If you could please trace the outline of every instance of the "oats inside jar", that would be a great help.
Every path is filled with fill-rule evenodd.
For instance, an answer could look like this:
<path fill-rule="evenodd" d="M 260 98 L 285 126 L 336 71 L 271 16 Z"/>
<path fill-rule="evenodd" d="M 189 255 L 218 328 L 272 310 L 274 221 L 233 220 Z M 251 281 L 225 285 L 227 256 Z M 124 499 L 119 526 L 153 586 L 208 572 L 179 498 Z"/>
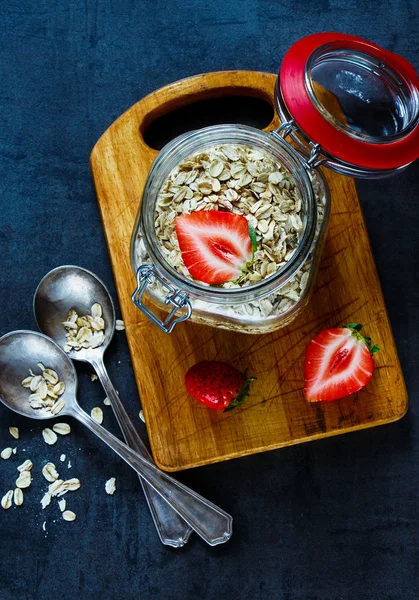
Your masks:
<path fill-rule="evenodd" d="M 225 288 L 241 287 L 254 284 L 275 273 L 290 260 L 297 248 L 303 231 L 302 201 L 294 180 L 290 173 L 267 153 L 242 144 L 222 144 L 190 155 L 174 168 L 158 193 L 155 209 L 155 226 L 161 252 L 168 263 L 185 277 Z M 229 213 L 232 217 L 222 217 L 219 213 Z M 184 215 L 194 216 L 185 219 Z M 202 215 L 203 210 L 209 214 Z"/>

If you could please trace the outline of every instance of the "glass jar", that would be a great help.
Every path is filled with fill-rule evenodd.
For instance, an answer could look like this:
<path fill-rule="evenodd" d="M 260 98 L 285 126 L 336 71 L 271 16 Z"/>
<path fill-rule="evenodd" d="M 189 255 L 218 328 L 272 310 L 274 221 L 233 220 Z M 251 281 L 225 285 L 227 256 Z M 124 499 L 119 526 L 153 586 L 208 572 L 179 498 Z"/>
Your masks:
<path fill-rule="evenodd" d="M 236 125 L 210 127 L 186 134 L 172 141 L 160 152 L 151 169 L 143 195 L 141 210 L 138 216 L 132 243 L 132 264 L 137 276 L 138 287 L 134 295 L 135 304 L 154 322 L 164 330 L 171 331 L 177 322 L 189 318 L 193 321 L 222 328 L 252 333 L 273 331 L 293 320 L 308 302 L 330 212 L 330 201 L 327 185 L 321 174 L 309 174 L 297 152 L 278 135 L 269 134 L 254 128 Z M 159 248 L 154 221 L 155 208 L 158 193 L 171 172 L 180 162 L 198 151 L 203 151 L 224 144 L 243 145 L 267 154 L 291 173 L 301 198 L 303 227 L 297 248 L 289 261 L 275 273 L 258 283 L 238 288 L 226 289 L 210 286 L 186 278 L 167 263 Z M 145 292 L 158 307 L 171 310 L 168 318 L 163 324 L 141 300 Z M 303 273 L 307 274 L 300 285 Z"/>
<path fill-rule="evenodd" d="M 274 331 L 290 323 L 308 303 L 315 279 L 330 214 L 330 198 L 327 184 L 317 167 L 322 164 L 341 173 L 361 177 L 384 177 L 403 169 L 419 155 L 419 82 L 413 68 L 403 59 L 359 38 L 338 34 L 315 34 L 296 43 L 285 56 L 276 88 L 276 105 L 282 124 L 278 130 L 268 133 L 249 127 L 238 125 L 215 126 L 187 133 L 166 145 L 152 164 L 132 236 L 132 266 L 137 278 L 137 287 L 132 298 L 137 307 L 163 331 L 170 333 L 176 324 L 187 319 L 214 327 L 255 334 Z M 262 152 L 289 172 L 301 200 L 302 227 L 294 253 L 277 271 L 253 284 L 224 288 L 208 285 L 183 275 L 168 262 L 161 251 L 155 225 L 155 211 L 158 194 L 174 169 L 189 156 L 226 144 L 244 146 Z M 161 320 L 150 305 L 156 306 L 169 314 Z M 366 107 L 376 119 L 364 119 Z M 294 141 L 293 147 L 285 139 L 288 135 Z"/>

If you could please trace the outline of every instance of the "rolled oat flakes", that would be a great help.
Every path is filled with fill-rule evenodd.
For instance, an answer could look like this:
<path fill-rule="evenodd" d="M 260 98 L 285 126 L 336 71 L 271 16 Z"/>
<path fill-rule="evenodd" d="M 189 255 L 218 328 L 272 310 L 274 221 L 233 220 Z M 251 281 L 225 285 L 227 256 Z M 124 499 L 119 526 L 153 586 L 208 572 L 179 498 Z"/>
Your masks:
<path fill-rule="evenodd" d="M 71 428 L 69 424 L 65 423 L 55 423 L 52 428 L 54 432 L 60 435 L 66 435 L 70 434 L 71 430 Z"/>
<path fill-rule="evenodd" d="M 76 519 L 76 515 L 74 512 L 67 510 L 65 510 L 62 514 L 63 519 L 66 521 L 73 521 Z"/>
<path fill-rule="evenodd" d="M 21 488 L 28 488 L 31 484 L 32 478 L 31 480 L 31 475 L 29 471 L 23 471 L 19 476 L 16 481 L 16 487 Z"/>
<path fill-rule="evenodd" d="M 9 427 L 9 432 L 15 439 L 19 439 L 19 429 L 16 427 Z"/>
<path fill-rule="evenodd" d="M 18 471 L 22 473 L 22 472 L 31 470 L 33 466 L 33 464 L 31 460 L 27 459 L 26 461 L 19 466 L 17 468 Z"/>
<path fill-rule="evenodd" d="M 23 503 L 23 493 L 21 489 L 20 488 L 16 488 L 13 493 L 13 497 L 14 503 L 16 506 L 21 506 Z"/>
<path fill-rule="evenodd" d="M 49 428 L 45 428 L 42 432 L 42 433 L 44 440 L 48 445 L 52 445 L 56 443 L 58 438 L 57 437 L 56 433 Z"/>
<path fill-rule="evenodd" d="M 1 458 L 5 460 L 9 459 L 11 456 L 13 452 L 12 448 L 10 447 L 6 447 L 0 454 Z"/>
<path fill-rule="evenodd" d="M 91 411 L 91 416 L 97 423 L 102 424 L 103 420 L 103 412 L 101 408 L 99 407 L 94 407 Z"/>
<path fill-rule="evenodd" d="M 191 155 L 181 162 L 171 173 L 158 194 L 155 210 L 155 225 L 161 251 L 167 262 L 185 277 L 190 278 L 189 272 L 183 263 L 175 231 L 175 220 L 178 215 L 204 210 L 227 211 L 245 216 L 256 232 L 257 250 L 248 269 L 237 282 L 227 282 L 219 286 L 228 288 L 241 287 L 259 282 L 285 265 L 291 258 L 297 248 L 303 227 L 301 198 L 292 175 L 268 154 L 244 145 L 224 144 Z"/>
<path fill-rule="evenodd" d="M 49 462 L 43 467 L 42 472 L 42 473 L 46 480 L 50 482 L 51 483 L 57 480 L 59 476 L 59 475 L 54 464 Z"/>
<path fill-rule="evenodd" d="M 12 503 L 13 494 L 13 490 L 10 490 L 2 497 L 1 501 L 1 505 L 3 509 L 8 509 L 11 507 Z"/>

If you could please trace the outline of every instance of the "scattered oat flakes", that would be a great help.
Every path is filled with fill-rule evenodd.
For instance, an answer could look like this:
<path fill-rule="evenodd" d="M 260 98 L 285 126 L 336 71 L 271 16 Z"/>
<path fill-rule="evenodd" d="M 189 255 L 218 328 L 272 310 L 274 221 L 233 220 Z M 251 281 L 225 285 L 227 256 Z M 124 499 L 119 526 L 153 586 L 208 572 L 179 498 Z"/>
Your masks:
<path fill-rule="evenodd" d="M 80 488 L 81 484 L 78 478 L 75 478 L 65 481 L 61 479 L 58 479 L 49 485 L 48 492 L 51 496 L 59 497 L 65 494 L 70 491 L 75 491 Z"/>
<path fill-rule="evenodd" d="M 102 424 L 103 420 L 103 412 L 101 408 L 99 407 L 94 407 L 91 411 L 91 416 L 97 423 Z"/>
<path fill-rule="evenodd" d="M 11 456 L 13 451 L 11 447 L 6 447 L 0 454 L 1 458 L 5 460 L 9 459 Z"/>
<path fill-rule="evenodd" d="M 13 496 L 14 502 L 16 506 L 21 506 L 23 503 L 23 493 L 21 489 L 20 488 L 16 488 L 14 491 Z"/>
<path fill-rule="evenodd" d="M 107 494 L 112 495 L 113 495 L 116 490 L 116 479 L 117 478 L 113 477 L 106 481 L 105 486 L 105 490 Z"/>
<path fill-rule="evenodd" d="M 117 319 L 115 323 L 115 328 L 118 332 L 119 331 L 125 330 L 124 320 Z"/>
<path fill-rule="evenodd" d="M 7 509 L 11 507 L 12 503 L 13 494 L 13 490 L 9 490 L 3 497 L 1 500 L 1 505 L 3 509 Z"/>
<path fill-rule="evenodd" d="M 43 530 L 46 531 L 46 521 L 44 521 L 42 527 Z"/>
<path fill-rule="evenodd" d="M 17 452 L 17 448 L 16 447 L 12 449 L 14 450 L 12 450 L 13 454 L 16 454 Z"/>
<path fill-rule="evenodd" d="M 42 472 L 42 473 L 47 481 L 52 482 L 56 481 L 58 479 L 59 475 L 54 464 L 49 462 L 43 467 Z"/>
<path fill-rule="evenodd" d="M 33 466 L 33 464 L 31 460 L 27 459 L 22 464 L 17 467 L 17 470 L 22 473 L 22 472 L 31 470 Z"/>
<path fill-rule="evenodd" d="M 69 490 L 65 490 L 64 481 L 62 479 L 58 479 L 49 485 L 48 490 L 51 495 L 54 496 L 58 495 L 61 492 L 65 493 Z M 65 491 L 63 492 L 64 489 Z"/>
<path fill-rule="evenodd" d="M 42 498 L 40 504 L 41 502 L 42 509 L 44 509 L 51 503 L 52 495 L 49 491 L 47 492 L 46 492 Z"/>
<path fill-rule="evenodd" d="M 55 423 L 53 426 L 53 431 L 58 434 L 63 435 L 67 435 L 71 432 L 71 428 L 69 424 L 65 423 Z"/>
<path fill-rule="evenodd" d="M 80 479 L 74 478 L 63 482 L 65 483 L 64 484 L 64 487 L 69 491 L 74 491 L 80 488 L 81 484 L 79 480 Z"/>
<path fill-rule="evenodd" d="M 61 462 L 65 462 L 66 458 L 66 455 L 65 454 L 61 454 L 60 459 Z"/>
<path fill-rule="evenodd" d="M 72 468 L 72 464 L 70 460 L 68 462 L 67 468 L 70 469 Z"/>
<path fill-rule="evenodd" d="M 52 445 L 56 443 L 58 438 L 57 437 L 56 433 L 49 428 L 45 428 L 42 432 L 42 433 L 44 440 L 48 445 Z"/>
<path fill-rule="evenodd" d="M 9 431 L 13 438 L 18 439 L 19 439 L 19 429 L 16 427 L 9 427 Z"/>
<path fill-rule="evenodd" d="M 92 374 L 91 375 L 91 380 L 92 382 L 98 380 L 98 376 L 94 373 Z"/>
<path fill-rule="evenodd" d="M 19 476 L 16 481 L 16 487 L 21 488 L 26 488 L 30 486 L 32 480 L 31 476 L 30 471 L 23 471 Z"/>
<path fill-rule="evenodd" d="M 106 397 L 103 402 L 105 404 L 103 405 L 110 406 L 111 404 L 111 403 L 108 397 Z"/>
<path fill-rule="evenodd" d="M 63 498 L 58 501 L 58 504 L 61 512 L 64 512 L 66 508 L 66 500 Z"/>
<path fill-rule="evenodd" d="M 139 415 L 139 416 L 143 423 L 145 423 L 145 420 L 143 410 L 140 410 Z"/>
<path fill-rule="evenodd" d="M 67 510 L 65 510 L 62 514 L 63 519 L 67 521 L 73 521 L 76 519 L 76 515 L 74 512 Z"/>

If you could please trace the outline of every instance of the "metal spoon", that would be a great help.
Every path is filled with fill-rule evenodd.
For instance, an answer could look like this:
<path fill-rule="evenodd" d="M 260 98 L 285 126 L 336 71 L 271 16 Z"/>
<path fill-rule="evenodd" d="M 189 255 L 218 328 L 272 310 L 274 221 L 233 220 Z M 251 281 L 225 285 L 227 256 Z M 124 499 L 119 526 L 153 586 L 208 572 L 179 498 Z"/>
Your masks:
<path fill-rule="evenodd" d="M 124 407 L 109 377 L 103 362 L 103 356 L 113 336 L 115 329 L 115 313 L 112 299 L 103 282 L 88 270 L 75 266 L 61 266 L 49 272 L 41 281 L 34 295 L 34 311 L 36 320 L 40 330 L 54 340 L 62 348 L 66 341 L 66 332 L 62 324 L 65 320 L 70 309 L 76 309 L 79 315 L 90 314 L 91 306 L 98 302 L 102 307 L 105 324 L 105 342 L 96 348 L 73 350 L 68 354 L 72 359 L 90 363 L 96 372 L 110 402 L 127 444 L 143 457 L 153 463 L 152 458 L 137 432 Z M 192 530 L 184 520 L 146 483 L 139 478 L 160 539 L 164 544 L 180 548 L 187 542 Z"/>
<path fill-rule="evenodd" d="M 232 536 L 232 517 L 213 504 L 160 470 L 153 464 L 135 452 L 91 418 L 79 405 L 76 399 L 77 385 L 77 376 L 73 363 L 63 350 L 52 340 L 43 334 L 30 331 L 19 330 L 5 335 L 0 339 L 0 400 L 12 410 L 22 415 L 36 419 L 49 419 L 53 416 L 46 408 L 34 409 L 30 406 L 28 390 L 21 385 L 22 380 L 27 377 L 29 368 L 36 368 L 37 363 L 41 362 L 58 373 L 60 379 L 65 385 L 65 391 L 61 397 L 66 404 L 58 416 L 66 415 L 74 417 L 86 426 L 109 446 L 135 470 L 209 545 L 213 546 L 227 541 Z"/>

